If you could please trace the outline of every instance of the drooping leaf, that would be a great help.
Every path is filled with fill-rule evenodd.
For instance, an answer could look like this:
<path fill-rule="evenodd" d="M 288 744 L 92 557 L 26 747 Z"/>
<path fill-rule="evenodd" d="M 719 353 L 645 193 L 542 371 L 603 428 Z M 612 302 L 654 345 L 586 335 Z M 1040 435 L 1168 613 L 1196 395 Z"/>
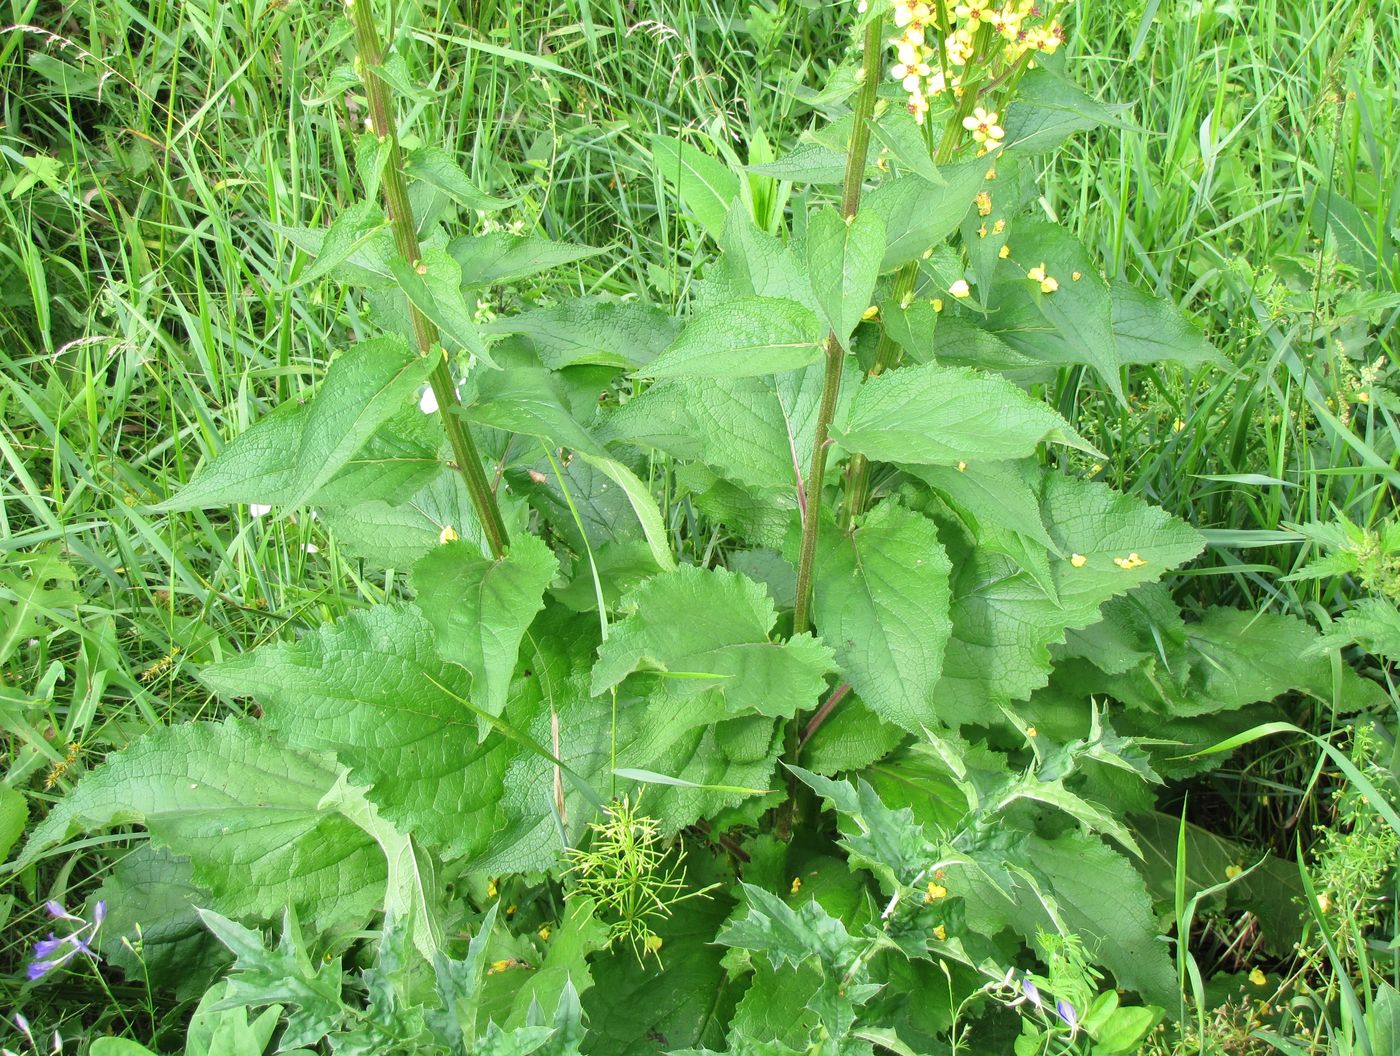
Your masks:
<path fill-rule="evenodd" d="M 1060 224 L 1018 218 L 1010 246 L 1010 258 L 1002 262 L 990 306 L 987 328 L 1016 350 L 1043 361 L 1055 363 L 1089 363 L 1119 400 L 1123 400 L 1120 372 L 1123 363 L 1117 346 L 1113 323 L 1113 306 L 1109 286 L 1083 244 Z M 1027 277 L 1034 268 L 1041 268 L 1059 284 L 1051 293 L 1043 291 L 1041 282 Z"/>
<path fill-rule="evenodd" d="M 788 153 L 775 161 L 747 167 L 749 172 L 781 180 L 818 185 L 839 184 L 844 180 L 847 160 L 845 152 L 836 150 L 815 142 L 800 142 Z"/>
<path fill-rule="evenodd" d="M 1128 105 L 1099 103 L 1069 81 L 1044 68 L 1028 70 L 1022 81 L 1017 98 L 1006 112 L 1004 149 L 1031 154 L 1048 151 L 1076 132 L 1103 126 L 1127 127 L 1121 118 Z"/>
<path fill-rule="evenodd" d="M 397 256 L 390 260 L 389 267 L 399 288 L 413 306 L 437 328 L 439 338 L 449 350 L 459 349 L 473 356 L 488 367 L 497 368 L 496 364 L 489 354 L 477 324 L 462 292 L 462 267 L 445 249 L 433 247 L 422 250 L 419 261 L 409 262 Z"/>
<path fill-rule="evenodd" d="M 659 174 L 678 191 L 684 209 L 692 215 L 712 237 L 718 238 L 723 231 L 731 203 L 739 193 L 739 178 L 721 162 L 711 157 L 696 147 L 673 137 L 654 135 L 649 138 L 653 161 Z"/>
<path fill-rule="evenodd" d="M 930 465 L 953 465 L 973 459 L 994 462 L 1031 455 L 1042 441 L 1054 441 L 1084 450 L 1093 450 L 1057 412 L 1000 377 L 967 369 L 928 364 L 903 368 L 866 379 L 854 397 L 845 426 L 832 432 L 845 447 L 875 460 Z"/>
<path fill-rule="evenodd" d="M 1127 281 L 1115 278 L 1110 284 L 1112 307 L 1112 325 L 1119 357 L 1124 364 L 1147 364 L 1166 361 L 1192 367 L 1206 364 L 1224 366 L 1227 362 L 1205 338 L 1200 328 L 1168 300 L 1150 293 Z"/>
<path fill-rule="evenodd" d="M 461 281 L 464 287 L 511 283 L 545 271 L 597 255 L 602 249 L 559 242 L 531 235 L 518 235 L 497 231 L 478 236 L 457 238 L 448 244 L 447 251 L 461 268 Z"/>
<path fill-rule="evenodd" d="M 820 536 L 813 611 L 820 634 L 835 649 L 838 668 L 867 706 L 881 718 L 913 733 L 936 722 L 931 695 L 941 673 L 944 648 L 950 633 L 949 563 L 932 522 L 890 500 L 876 506 L 848 535 L 828 530 Z"/>
<path fill-rule="evenodd" d="M 869 211 L 859 211 L 848 224 L 836 210 L 828 208 L 811 217 L 807 234 L 807 254 L 808 272 L 825 321 L 844 348 L 871 301 L 884 252 L 884 224 L 881 218 Z"/>
<path fill-rule="evenodd" d="M 632 615 L 615 625 L 601 648 L 591 679 L 595 696 L 620 684 L 628 675 L 638 671 L 657 672 L 668 695 L 682 700 L 715 689 L 722 695 L 726 715 L 789 716 L 812 705 L 832 667 L 830 650 L 807 633 L 779 643 L 768 638 L 777 620 L 776 609 L 761 585 L 728 570 L 684 566 L 645 582 L 629 600 Z"/>
<path fill-rule="evenodd" d="M 521 334 L 528 338 L 541 363 L 552 371 L 583 364 L 636 368 L 651 362 L 678 334 L 680 325 L 672 315 L 651 305 L 636 301 L 607 301 L 594 298 L 578 298 L 550 306 L 502 317 L 482 327 L 487 334 Z"/>
<path fill-rule="evenodd" d="M 480 211 L 496 211 L 509 204 L 480 190 L 445 150 L 430 146 L 422 146 L 406 152 L 404 163 L 405 173 L 411 179 L 420 181 L 437 189 L 465 208 Z"/>
<path fill-rule="evenodd" d="M 388 260 L 393 250 L 393 243 L 387 220 L 379 206 L 371 200 L 354 203 L 338 214 L 327 230 L 284 229 L 280 231 L 300 248 L 315 255 L 315 262 L 300 277 L 300 284 L 310 283 L 328 275 L 345 282 L 374 285 L 381 284 L 389 277 Z"/>
<path fill-rule="evenodd" d="M 929 465 L 908 467 L 908 472 L 928 484 L 947 501 L 973 518 L 978 525 L 1000 525 L 1029 539 L 1052 551 L 1056 548 L 1045 528 L 1041 514 L 1037 483 L 1038 469 L 1029 462 L 1012 460 L 992 462 L 975 459 L 959 466 Z"/>
<path fill-rule="evenodd" d="M 237 916 L 274 918 L 288 905 L 299 905 L 324 925 L 360 925 L 384 896 L 385 861 L 369 835 L 321 801 L 337 781 L 336 767 L 328 756 L 273 742 L 260 727 L 232 720 L 218 725 L 203 723 L 155 729 L 86 775 L 33 832 L 19 861 L 29 864 L 73 834 L 125 824 L 145 825 L 155 843 L 191 859 L 195 878 L 224 912 Z"/>
<path fill-rule="evenodd" d="M 900 166 L 920 176 L 935 186 L 946 182 L 933 162 L 921 127 L 905 107 L 889 107 L 879 119 L 871 123 L 870 130 L 874 139 Z"/>
<path fill-rule="evenodd" d="M 381 426 L 413 399 L 437 363 L 433 357 L 417 355 L 399 337 L 383 336 L 358 344 L 335 359 L 308 410 L 302 411 L 295 405 L 285 405 L 235 438 L 180 491 L 156 507 L 164 511 L 195 509 L 250 501 L 289 508 L 302 505 L 345 466 Z"/>
<path fill-rule="evenodd" d="M 708 273 L 702 291 L 714 290 L 714 295 L 697 298 L 697 307 L 703 309 L 750 295 L 794 301 L 815 312 L 821 312 L 800 248 L 758 228 L 746 210 L 732 210 L 719 242 L 724 254 Z"/>
<path fill-rule="evenodd" d="M 986 159 L 956 163 L 940 169 L 944 181 L 940 186 L 913 172 L 883 183 L 867 196 L 861 208 L 884 221 L 886 240 L 882 269 L 887 271 L 917 258 L 956 229 L 986 181 L 986 173 L 994 166 Z"/>
<path fill-rule="evenodd" d="M 523 533 L 512 540 L 507 555 L 495 561 L 484 557 L 476 549 L 458 541 L 434 549 L 414 566 L 412 578 L 418 606 L 435 630 L 440 656 L 467 669 L 472 676 L 472 689 L 479 707 L 498 717 L 506 706 L 507 693 L 523 636 L 544 603 L 544 592 L 557 573 L 557 561 L 547 545 L 536 536 Z"/>
<path fill-rule="evenodd" d="M 794 301 L 768 297 L 747 297 L 703 310 L 688 323 L 677 339 L 638 373 L 651 378 L 735 378 L 765 375 L 800 369 L 820 358 L 820 324 L 811 311 Z"/>

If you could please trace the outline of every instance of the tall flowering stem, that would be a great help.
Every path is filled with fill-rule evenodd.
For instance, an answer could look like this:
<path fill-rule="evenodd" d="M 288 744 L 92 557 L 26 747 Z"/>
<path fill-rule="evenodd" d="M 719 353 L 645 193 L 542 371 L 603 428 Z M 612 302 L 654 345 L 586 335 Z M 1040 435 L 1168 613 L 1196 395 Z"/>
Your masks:
<path fill-rule="evenodd" d="M 896 24 L 903 34 L 893 42 L 898 60 L 890 72 L 909 93 L 908 108 L 921 125 L 930 108 L 927 96 L 953 91 L 957 99 L 931 157 L 938 166 L 951 162 L 969 135 L 988 156 L 999 147 L 1004 132 L 996 122 L 999 115 L 978 105 L 982 93 L 1004 86 L 1007 96 L 1036 55 L 1054 53 L 1063 41 L 1063 31 L 1052 18 L 1033 26 L 1031 20 L 1041 14 L 1032 1 L 1014 0 L 999 8 L 975 3 L 946 4 L 939 0 L 893 0 Z M 840 525 L 846 531 L 868 503 L 870 463 L 864 456 L 857 454 L 850 458 L 845 473 Z M 875 376 L 898 366 L 904 350 L 886 331 L 882 334 L 868 375 Z M 892 301 L 903 306 L 913 294 L 918 274 L 918 261 L 911 261 L 897 272 L 892 289 Z M 936 50 L 925 42 L 930 30 L 942 39 Z M 1002 71 L 989 79 L 995 65 Z"/>
<path fill-rule="evenodd" d="M 375 23 L 371 0 L 346 0 L 354 30 L 357 55 L 357 68 L 365 90 L 373 132 L 388 142 L 388 157 L 381 180 L 384 200 L 398 254 L 413 267 L 419 265 L 420 253 L 416 223 L 407 190 L 389 87 L 379 72 L 383 59 L 380 35 Z M 508 545 L 507 532 L 475 443 L 460 413 L 460 401 L 447 359 L 441 357 L 429 380 L 458 469 L 462 476 L 493 557 L 502 557 Z M 440 355 L 438 327 L 410 302 L 409 311 L 417 345 L 422 355 Z"/>
<path fill-rule="evenodd" d="M 809 472 L 805 483 L 802 531 L 799 555 L 793 634 L 801 634 L 809 628 L 813 570 L 820 519 L 820 506 L 829 446 L 829 430 L 838 399 L 845 352 L 838 335 L 829 331 L 824 343 L 826 363 L 823 390 L 817 419 Z M 849 221 L 858 210 L 870 140 L 870 122 L 874 109 L 880 77 L 880 55 L 883 18 L 872 17 L 865 34 L 862 64 L 864 78 L 858 93 L 848 151 L 841 203 L 842 216 Z M 790 756 L 795 757 L 798 725 L 795 720 L 790 729 Z"/>

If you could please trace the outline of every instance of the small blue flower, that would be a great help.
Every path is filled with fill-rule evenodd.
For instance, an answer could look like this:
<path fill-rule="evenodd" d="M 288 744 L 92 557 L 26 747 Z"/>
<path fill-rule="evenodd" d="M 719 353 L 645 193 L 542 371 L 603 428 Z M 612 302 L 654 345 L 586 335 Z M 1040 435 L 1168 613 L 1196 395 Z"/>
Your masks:
<path fill-rule="evenodd" d="M 1071 1038 L 1078 1034 L 1079 1024 L 1077 1013 L 1073 1006 L 1061 997 L 1056 1004 L 1056 1010 L 1058 1017 L 1071 1029 Z"/>
<path fill-rule="evenodd" d="M 51 918 L 77 923 L 77 927 L 67 935 L 61 938 L 50 932 L 47 937 L 35 943 L 32 959 L 26 970 L 26 977 L 31 981 L 37 981 L 81 954 L 97 960 L 97 955 L 89 943 L 96 937 L 106 916 L 106 903 L 100 900 L 94 908 L 93 920 L 89 922 L 68 912 L 61 904 L 54 900 L 50 900 L 44 905 Z"/>

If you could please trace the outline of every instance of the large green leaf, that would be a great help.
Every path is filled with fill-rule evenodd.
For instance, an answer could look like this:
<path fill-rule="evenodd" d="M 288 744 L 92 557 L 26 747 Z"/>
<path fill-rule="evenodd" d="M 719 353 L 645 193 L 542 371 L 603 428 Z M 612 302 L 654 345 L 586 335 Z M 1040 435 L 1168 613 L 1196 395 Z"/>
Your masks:
<path fill-rule="evenodd" d="M 794 510 L 807 469 L 821 397 L 824 369 L 821 363 L 770 378 L 680 379 L 659 384 L 620 407 L 601 432 L 608 438 L 664 452 L 677 459 L 703 462 L 720 476 Z M 849 358 L 835 419 L 840 422 L 849 403 L 858 367 Z"/>
<path fill-rule="evenodd" d="M 949 465 L 977 461 L 1001 461 L 1031 455 L 1042 441 L 1054 441 L 1092 452 L 1092 448 L 1047 404 L 1033 399 L 1004 378 L 967 369 L 928 364 L 907 367 L 867 379 L 853 398 L 845 426 L 832 432 L 846 448 L 875 460 L 918 464 Z"/>
<path fill-rule="evenodd" d="M 640 963 L 629 951 L 619 950 L 607 957 L 595 958 L 592 968 L 595 984 L 583 1000 L 590 1027 L 582 1049 L 591 1056 L 656 1056 L 689 1046 L 723 1047 L 726 1026 L 739 992 L 721 964 L 721 949 L 713 944 L 716 930 L 722 925 L 734 902 L 725 895 L 693 901 L 659 926 L 660 958 Z"/>
<path fill-rule="evenodd" d="M 929 465 L 907 467 L 908 472 L 927 483 L 948 502 L 971 517 L 977 525 L 999 525 L 1028 538 L 1053 551 L 1055 546 L 1044 526 L 1038 492 L 1038 469 L 1029 460 L 991 462 L 978 459 L 961 466 Z"/>
<path fill-rule="evenodd" d="M 538 612 L 543 608 L 545 591 L 557 573 L 558 563 L 548 546 L 536 536 L 522 533 L 514 538 L 505 557 L 490 560 L 463 542 L 453 542 L 429 552 L 414 568 L 412 578 L 418 606 L 434 628 L 441 657 L 466 668 L 471 675 L 476 704 L 495 717 L 505 709 L 509 685 L 524 634 Z M 481 734 L 490 728 L 482 723 Z"/>
<path fill-rule="evenodd" d="M 1179 999 L 1176 976 L 1143 880 L 1130 863 L 1098 838 L 1073 832 L 1049 840 L 1035 834 L 1005 833 L 973 853 L 980 869 L 960 872 L 958 879 L 967 884 L 967 921 L 978 933 L 989 934 L 1009 925 L 1028 942 L 1035 942 L 1039 931 L 1056 932 L 1057 925 L 1040 896 L 1052 899 L 1060 920 L 1083 940 L 1091 958 L 1113 971 L 1117 985 L 1137 990 L 1146 1000 L 1166 1006 Z"/>
<path fill-rule="evenodd" d="M 653 378 L 733 378 L 758 376 L 799 369 L 814 362 L 821 356 L 819 322 L 811 311 L 794 301 L 778 298 L 752 296 L 707 308 L 694 317 L 671 345 L 638 373 Z"/>
<path fill-rule="evenodd" d="M 783 643 L 768 638 L 778 618 L 772 600 L 761 585 L 728 570 L 684 566 L 645 582 L 626 603 L 633 613 L 613 627 L 601 647 L 592 677 L 592 693 L 601 695 L 636 671 L 656 672 L 667 696 L 683 700 L 714 689 L 722 696 L 725 716 L 761 715 L 784 718 L 810 706 L 825 685 L 825 676 L 832 668 L 832 652 L 807 633 Z"/>
<path fill-rule="evenodd" d="M 979 548 L 970 550 L 949 544 L 953 563 L 953 633 L 945 656 L 942 681 L 934 691 L 944 722 L 996 722 L 995 705 L 1022 699 L 1047 682 L 1051 668 L 1049 645 L 1062 641 L 1067 630 L 1088 626 L 1100 620 L 1100 606 L 1108 599 L 1152 580 L 1198 554 L 1205 543 L 1194 530 L 1161 510 L 1099 484 L 1048 472 L 1040 491 L 1044 521 L 1061 555 L 1049 563 L 1055 589 L 1053 597 L 1006 557 Z"/>
<path fill-rule="evenodd" d="M 1089 363 L 1117 397 L 1123 399 L 1120 371 L 1123 362 L 1117 346 L 1113 320 L 1113 305 L 1109 286 L 1083 244 L 1060 224 L 1019 218 L 1010 244 L 1010 259 L 1002 261 L 986 326 L 1014 349 L 1047 362 Z M 1039 266 L 1059 284 L 1053 292 L 1044 292 L 1040 282 L 1029 279 L 1026 274 Z"/>
<path fill-rule="evenodd" d="M 509 203 L 491 196 L 480 190 L 446 151 L 436 147 L 424 146 L 408 151 L 405 158 L 405 172 L 412 179 L 418 180 L 439 190 L 465 208 L 481 211 L 494 211 L 503 208 Z"/>
<path fill-rule="evenodd" d="M 372 786 L 368 795 L 390 822 L 454 856 L 482 847 L 495 829 L 507 794 L 501 780 L 521 746 L 504 735 L 477 744 L 477 721 L 491 715 L 474 701 L 469 673 L 439 657 L 433 625 L 414 608 L 379 606 L 350 616 L 292 643 L 265 646 L 203 671 L 201 677 L 222 696 L 255 696 L 264 709 L 264 722 L 279 736 L 303 748 L 333 752 L 357 783 Z"/>
<path fill-rule="evenodd" d="M 653 159 L 659 175 L 678 190 L 683 207 L 694 216 L 712 237 L 718 238 L 723 231 L 731 203 L 739 193 L 739 178 L 721 162 L 707 155 L 696 147 L 673 137 L 654 135 L 649 139 Z"/>
<path fill-rule="evenodd" d="M 416 355 L 400 337 L 384 336 L 357 344 L 334 361 L 308 410 L 293 404 L 282 407 L 235 438 L 179 492 L 159 505 L 160 510 L 185 510 L 247 501 L 292 508 L 303 504 L 336 475 L 383 425 L 412 399 L 436 365 L 435 357 Z"/>
<path fill-rule="evenodd" d="M 571 985 L 578 995 L 584 994 L 594 985 L 586 958 L 609 946 L 608 928 L 596 918 L 594 902 L 585 897 L 573 897 L 561 910 L 562 921 L 541 940 L 543 955 L 537 962 L 531 957 L 529 970 L 512 969 L 486 976 L 481 992 L 481 1011 L 496 1023 L 508 1029 L 525 1026 L 532 1004 L 537 1004 L 546 1020 L 552 1020 L 566 986 Z"/>
<path fill-rule="evenodd" d="M 828 208 L 817 213 L 810 220 L 806 242 L 808 270 L 812 286 L 828 326 L 844 348 L 871 301 L 884 252 L 884 221 L 869 211 L 861 211 L 848 222 L 835 210 Z"/>
<path fill-rule="evenodd" d="M 829 531 L 822 534 L 816 572 L 814 614 L 821 636 L 833 645 L 841 674 L 878 716 L 913 733 L 936 722 L 931 695 L 941 673 L 944 648 L 950 633 L 949 563 L 932 522 L 890 500 L 867 513 L 855 530 L 847 534 Z"/>
<path fill-rule="evenodd" d="M 1209 343 L 1198 326 L 1190 320 L 1170 301 L 1150 293 L 1124 280 L 1115 279 L 1109 284 L 1112 307 L 1112 325 L 1119 358 L 1125 364 L 1146 364 L 1164 361 L 1179 363 L 1189 367 L 1205 364 L 1224 366 L 1228 363 Z"/>
<path fill-rule="evenodd" d="M 462 266 L 442 247 L 423 249 L 419 261 L 409 262 L 400 257 L 391 258 L 389 266 L 399 288 L 417 310 L 434 324 L 443 343 L 451 351 L 459 348 L 493 369 L 497 366 L 488 353 L 478 326 L 462 292 Z"/>
<path fill-rule="evenodd" d="M 1016 100 L 1008 109 L 1006 116 L 1004 149 L 1028 153 L 1037 153 L 1050 150 L 1074 133 L 1106 125 L 1126 127 L 1120 115 L 1130 108 L 1126 105 L 1100 103 L 1067 80 L 1044 68 L 1028 70 L 1022 79 Z"/>
<path fill-rule="evenodd" d="M 155 729 L 93 770 L 53 807 L 27 843 L 18 864 L 28 865 L 73 834 L 128 824 L 145 825 L 153 841 L 191 859 L 195 880 L 207 889 L 222 911 L 236 916 L 275 917 L 291 904 L 301 907 L 323 925 L 361 925 L 385 894 L 386 862 L 370 836 L 323 801 L 337 782 L 337 767 L 331 757 L 273 741 L 262 728 L 231 719 L 220 725 L 201 723 Z"/>

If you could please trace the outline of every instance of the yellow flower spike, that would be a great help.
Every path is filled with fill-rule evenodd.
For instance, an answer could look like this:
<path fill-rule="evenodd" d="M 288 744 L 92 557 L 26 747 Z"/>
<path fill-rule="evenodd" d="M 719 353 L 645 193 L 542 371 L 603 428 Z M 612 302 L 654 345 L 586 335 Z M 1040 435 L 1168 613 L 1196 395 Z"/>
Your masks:
<path fill-rule="evenodd" d="M 1010 255 L 1010 249 L 1009 245 L 1004 244 L 999 251 L 998 255 L 1000 259 L 1008 259 Z"/>
<path fill-rule="evenodd" d="M 972 133 L 973 139 L 990 150 L 1000 145 L 1005 135 L 1005 131 L 998 123 L 1000 116 L 996 111 L 989 111 L 982 107 L 976 107 L 972 113 L 963 119 L 963 127 Z"/>
<path fill-rule="evenodd" d="M 1248 978 L 1253 985 L 1261 987 L 1267 985 L 1267 976 L 1256 966 L 1250 972 Z"/>
<path fill-rule="evenodd" d="M 439 544 L 445 544 L 459 540 L 460 536 L 453 526 L 449 524 L 444 526 L 439 535 Z"/>
<path fill-rule="evenodd" d="M 1084 555 L 1077 553 L 1073 553 L 1070 558 L 1070 563 L 1075 568 L 1082 568 L 1087 563 L 1087 559 Z"/>
<path fill-rule="evenodd" d="M 955 298 L 965 298 L 970 296 L 970 287 L 968 282 L 964 279 L 958 279 L 950 285 L 949 291 Z"/>
<path fill-rule="evenodd" d="M 879 310 L 877 306 L 871 304 L 862 314 L 862 320 L 869 321 L 874 319 L 879 315 Z"/>
<path fill-rule="evenodd" d="M 947 941 L 947 934 L 946 927 L 940 924 L 934 928 L 932 933 L 935 938 L 940 941 Z"/>
<path fill-rule="evenodd" d="M 790 895 L 796 895 L 802 890 L 802 878 L 799 876 L 793 878 L 790 887 Z"/>

